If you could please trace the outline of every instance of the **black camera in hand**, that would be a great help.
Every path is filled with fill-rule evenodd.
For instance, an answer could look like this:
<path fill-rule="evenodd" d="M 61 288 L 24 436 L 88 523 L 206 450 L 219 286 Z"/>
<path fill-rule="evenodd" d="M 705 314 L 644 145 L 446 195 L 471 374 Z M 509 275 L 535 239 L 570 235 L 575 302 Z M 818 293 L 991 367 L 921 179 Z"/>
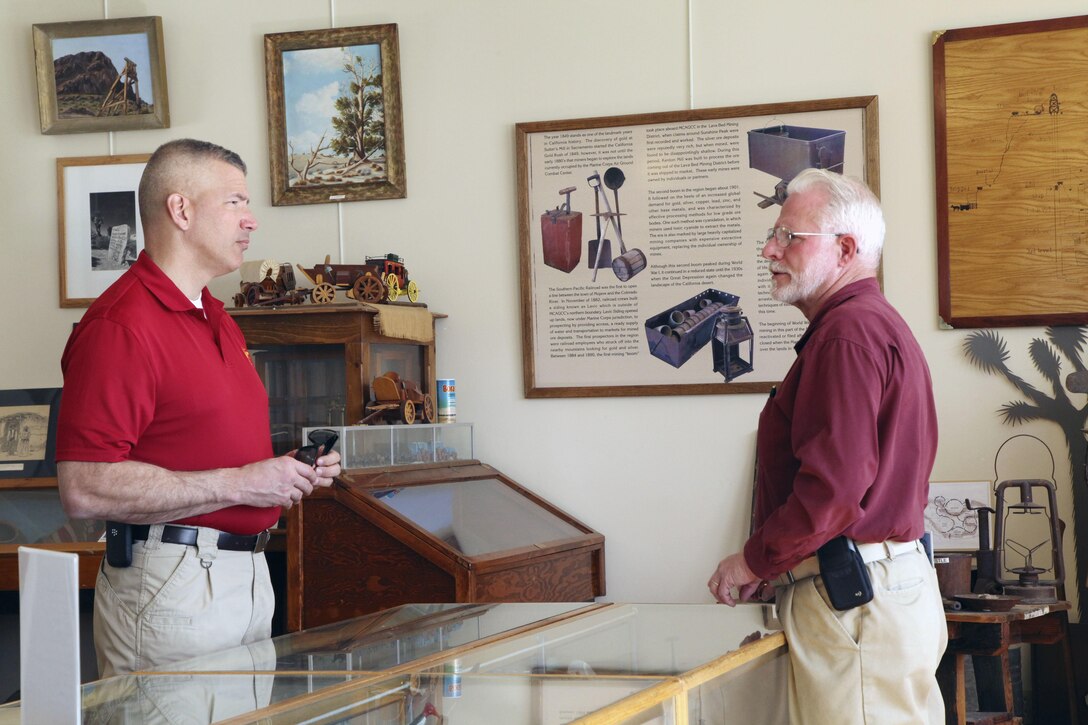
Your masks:
<path fill-rule="evenodd" d="M 335 431 L 328 429 L 319 429 L 310 432 L 308 436 L 310 444 L 299 448 L 293 457 L 315 468 L 318 459 L 332 450 L 338 440 L 338 435 Z"/>

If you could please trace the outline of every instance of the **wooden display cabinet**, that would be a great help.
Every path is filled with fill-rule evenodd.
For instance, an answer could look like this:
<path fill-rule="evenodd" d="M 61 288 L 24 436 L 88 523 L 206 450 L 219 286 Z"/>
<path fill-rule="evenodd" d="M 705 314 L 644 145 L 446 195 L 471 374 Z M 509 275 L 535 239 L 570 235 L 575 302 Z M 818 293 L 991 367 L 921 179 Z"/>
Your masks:
<path fill-rule="evenodd" d="M 434 320 L 445 316 L 427 312 L 423 305 L 413 306 L 430 316 L 430 340 L 424 341 L 385 336 L 379 332 L 375 319 L 388 305 L 370 305 L 347 303 L 270 309 L 264 308 L 233 309 L 230 313 L 243 333 L 256 368 L 268 392 L 274 452 L 280 455 L 300 445 L 303 427 L 352 425 L 363 418 L 373 377 L 393 370 L 403 378 L 419 382 L 423 393 L 436 394 Z"/>
<path fill-rule="evenodd" d="M 604 537 L 484 463 L 468 461 L 346 471 L 331 488 L 316 492 L 288 512 L 286 629 L 293 632 L 410 603 L 542 602 L 589 601 L 605 593 Z"/>
<path fill-rule="evenodd" d="M 81 589 L 93 589 L 105 546 L 99 539 L 104 531 L 104 522 L 76 520 L 69 518 L 61 506 L 56 477 L 0 479 L 0 591 L 15 591 L 19 590 L 18 553 L 19 545 L 79 554 L 79 585 Z"/>

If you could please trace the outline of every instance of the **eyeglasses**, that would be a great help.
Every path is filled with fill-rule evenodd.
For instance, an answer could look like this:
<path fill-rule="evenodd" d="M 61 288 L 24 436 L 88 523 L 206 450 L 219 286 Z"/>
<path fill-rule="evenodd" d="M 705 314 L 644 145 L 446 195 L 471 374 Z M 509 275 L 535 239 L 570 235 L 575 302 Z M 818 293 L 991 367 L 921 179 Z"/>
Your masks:
<path fill-rule="evenodd" d="M 335 431 L 328 429 L 319 429 L 310 432 L 308 436 L 310 444 L 299 448 L 295 454 L 295 458 L 308 465 L 315 466 L 317 459 L 331 451 L 338 439 L 338 435 Z"/>
<path fill-rule="evenodd" d="M 783 226 L 779 226 L 768 229 L 765 243 L 768 243 L 773 238 L 780 247 L 784 249 L 789 247 L 793 244 L 800 241 L 805 237 L 815 237 L 828 236 L 841 237 L 845 233 L 807 232 L 797 232 Z"/>

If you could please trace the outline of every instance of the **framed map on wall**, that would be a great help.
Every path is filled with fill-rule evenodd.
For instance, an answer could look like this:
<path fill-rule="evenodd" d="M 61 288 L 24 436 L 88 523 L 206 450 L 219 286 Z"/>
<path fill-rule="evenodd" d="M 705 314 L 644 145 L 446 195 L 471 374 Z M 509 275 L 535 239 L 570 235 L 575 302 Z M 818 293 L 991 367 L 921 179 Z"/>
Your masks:
<path fill-rule="evenodd" d="M 936 34 L 933 45 L 939 310 L 942 321 L 953 327 L 1072 325 L 1088 323 L 1088 130 L 1088 56 L 1082 51 L 1088 44 L 1088 16 L 950 30 Z"/>

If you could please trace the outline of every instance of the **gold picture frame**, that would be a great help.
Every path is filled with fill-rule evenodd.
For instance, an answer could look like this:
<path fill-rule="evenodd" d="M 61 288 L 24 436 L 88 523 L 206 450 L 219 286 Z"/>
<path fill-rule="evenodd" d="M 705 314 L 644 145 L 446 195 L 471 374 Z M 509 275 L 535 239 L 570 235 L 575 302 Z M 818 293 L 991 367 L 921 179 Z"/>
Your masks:
<path fill-rule="evenodd" d="M 264 36 L 269 130 L 272 203 L 276 206 L 399 198 L 407 196 L 397 24 L 380 25 L 268 34 Z M 335 95 L 314 93 L 333 84 L 339 89 Z M 299 103 L 305 96 L 311 103 Z"/>
<path fill-rule="evenodd" d="M 57 134 L 164 128 L 170 127 L 169 103 L 161 16 L 150 16 L 105 20 L 53 23 L 32 25 L 41 130 L 42 134 Z"/>
<path fill-rule="evenodd" d="M 139 181 L 150 154 L 57 158 L 57 179 L 60 307 L 87 307 L 128 269 L 143 248 L 141 223 L 137 201 Z"/>

